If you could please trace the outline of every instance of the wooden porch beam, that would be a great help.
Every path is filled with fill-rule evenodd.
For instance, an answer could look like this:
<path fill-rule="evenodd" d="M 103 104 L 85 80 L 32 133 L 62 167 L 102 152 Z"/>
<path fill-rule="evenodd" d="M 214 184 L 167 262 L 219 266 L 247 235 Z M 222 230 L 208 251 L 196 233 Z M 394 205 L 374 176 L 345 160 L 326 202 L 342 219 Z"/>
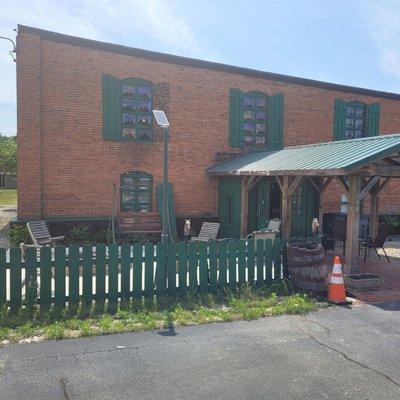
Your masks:
<path fill-rule="evenodd" d="M 303 182 L 305 178 L 303 177 L 305 176 L 295 176 L 290 185 L 288 189 L 290 196 L 294 193 Z"/>
<path fill-rule="evenodd" d="M 335 178 L 339 185 L 344 195 L 345 194 L 348 198 L 349 194 L 349 187 L 343 177 L 339 176 L 335 176 Z"/>
<path fill-rule="evenodd" d="M 332 181 L 334 177 L 330 177 L 326 178 L 324 182 L 322 184 L 320 188 L 320 192 L 325 192 L 329 185 Z"/>
<path fill-rule="evenodd" d="M 291 232 L 291 195 L 289 191 L 290 183 L 290 177 L 286 175 L 287 176 L 283 176 L 282 185 L 282 239 L 289 239 Z"/>
<path fill-rule="evenodd" d="M 360 200 L 359 198 L 360 202 L 366 195 L 379 181 L 381 177 L 379 176 L 374 176 L 366 183 L 364 187 L 361 191 L 360 194 Z"/>
<path fill-rule="evenodd" d="M 307 177 L 307 179 L 313 186 L 317 192 L 320 192 L 321 188 L 321 186 L 317 184 L 313 178 Z"/>
<path fill-rule="evenodd" d="M 241 191 L 241 219 L 240 217 L 241 223 L 241 237 L 243 238 L 247 236 L 248 224 L 248 202 L 249 192 L 248 188 L 249 178 L 248 180 L 245 176 L 242 178 Z"/>
<path fill-rule="evenodd" d="M 400 177 L 400 165 L 398 166 L 385 166 L 369 165 L 365 167 L 366 171 L 371 175 L 376 176 L 378 175 L 384 177 Z"/>
<path fill-rule="evenodd" d="M 381 184 L 376 189 L 374 193 L 376 195 L 378 195 L 383 188 L 387 185 L 392 178 L 390 177 L 386 177 L 388 178 L 385 178 Z"/>
<path fill-rule="evenodd" d="M 275 176 L 276 180 L 281 191 L 282 193 L 283 189 L 283 184 L 280 177 L 279 176 Z"/>

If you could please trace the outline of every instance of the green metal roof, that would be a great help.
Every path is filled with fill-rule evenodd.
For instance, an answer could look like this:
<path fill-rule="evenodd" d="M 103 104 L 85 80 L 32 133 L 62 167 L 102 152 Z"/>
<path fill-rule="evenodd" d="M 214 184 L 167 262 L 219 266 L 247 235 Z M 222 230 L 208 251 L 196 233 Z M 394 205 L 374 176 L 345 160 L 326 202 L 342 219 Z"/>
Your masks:
<path fill-rule="evenodd" d="M 211 175 L 323 175 L 334 172 L 343 175 L 356 168 L 362 167 L 385 157 L 400 152 L 400 134 L 379 136 L 363 138 L 289 147 L 275 152 L 270 151 L 252 152 L 220 165 L 208 168 L 206 172 Z"/>

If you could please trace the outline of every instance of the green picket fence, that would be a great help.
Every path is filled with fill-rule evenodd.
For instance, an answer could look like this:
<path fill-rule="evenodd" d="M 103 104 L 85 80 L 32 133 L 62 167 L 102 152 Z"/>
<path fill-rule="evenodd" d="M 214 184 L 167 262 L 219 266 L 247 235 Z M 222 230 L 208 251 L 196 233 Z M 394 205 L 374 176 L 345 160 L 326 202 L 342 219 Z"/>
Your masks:
<path fill-rule="evenodd" d="M 224 286 L 233 290 L 242 284 L 259 285 L 269 284 L 282 276 L 281 241 L 276 239 L 272 248 L 272 241 L 259 239 L 255 244 L 253 240 L 225 241 L 213 241 L 205 243 L 151 244 L 96 245 L 44 247 L 37 251 L 33 248 L 28 248 L 23 258 L 19 248 L 12 248 L 8 251 L 0 247 L 0 306 L 6 304 L 13 310 L 36 304 L 47 306 L 53 304 L 63 307 L 67 305 L 83 303 L 89 305 L 94 301 L 103 302 L 107 299 L 109 304 L 124 300 L 147 298 L 166 295 L 183 295 L 187 293 L 213 293 Z"/>

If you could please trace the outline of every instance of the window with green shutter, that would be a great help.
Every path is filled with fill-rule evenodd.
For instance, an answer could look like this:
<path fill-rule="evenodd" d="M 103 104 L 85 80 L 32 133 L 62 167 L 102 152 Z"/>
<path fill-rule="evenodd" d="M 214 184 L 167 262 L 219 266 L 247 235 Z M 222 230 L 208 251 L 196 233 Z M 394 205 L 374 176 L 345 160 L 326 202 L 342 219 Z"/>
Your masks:
<path fill-rule="evenodd" d="M 255 91 L 244 93 L 236 89 L 230 89 L 230 108 L 229 141 L 231 146 L 236 147 L 265 148 L 274 149 L 278 149 L 282 148 L 283 142 L 283 95 L 279 94 L 274 96 L 269 96 L 264 93 Z"/>
<path fill-rule="evenodd" d="M 151 142 L 153 139 L 153 123 L 152 119 L 153 97 L 153 87 L 151 83 L 145 80 L 138 78 L 128 78 L 123 80 L 104 74 L 102 78 L 103 92 L 103 137 L 109 140 Z"/>
<path fill-rule="evenodd" d="M 152 211 L 152 175 L 142 172 L 135 171 L 133 172 L 128 172 L 121 175 L 121 211 L 130 211 L 143 213 Z"/>
<path fill-rule="evenodd" d="M 334 126 L 333 130 L 334 140 L 341 140 L 357 138 L 369 136 L 375 136 L 379 135 L 379 125 L 380 103 L 375 103 L 367 104 L 357 101 L 346 102 L 340 99 L 336 99 L 334 109 Z"/>

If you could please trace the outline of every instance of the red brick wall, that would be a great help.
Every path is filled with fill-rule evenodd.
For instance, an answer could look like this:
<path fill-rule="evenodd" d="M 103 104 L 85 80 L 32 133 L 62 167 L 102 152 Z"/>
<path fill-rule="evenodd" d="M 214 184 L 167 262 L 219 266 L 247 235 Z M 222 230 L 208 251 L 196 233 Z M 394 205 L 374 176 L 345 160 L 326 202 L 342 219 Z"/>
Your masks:
<path fill-rule="evenodd" d="M 106 141 L 102 139 L 102 114 L 101 75 L 106 72 L 119 78 L 138 77 L 151 81 L 155 88 L 155 106 L 165 109 L 171 124 L 170 159 L 170 179 L 174 185 L 175 200 L 178 215 L 217 214 L 217 181 L 205 175 L 204 170 L 214 163 L 215 152 L 239 152 L 228 145 L 229 89 L 233 87 L 246 91 L 256 90 L 271 94 L 283 92 L 285 96 L 284 129 L 284 146 L 328 141 L 332 140 L 334 99 L 338 97 L 347 100 L 359 100 L 369 103 L 378 101 L 381 105 L 380 131 L 384 134 L 400 132 L 400 101 L 340 92 L 223 72 L 153 61 L 146 59 L 54 42 L 23 30 L 18 37 L 17 87 L 18 99 L 18 218 L 69 216 L 105 216 L 111 213 L 112 184 L 118 185 L 121 173 L 138 170 L 153 174 L 154 185 L 162 181 L 162 149 L 161 132 L 155 128 L 156 143 L 146 144 Z M 337 188 L 333 185 L 325 200 L 327 211 L 338 210 L 341 195 L 336 194 Z M 397 201 L 383 192 L 385 201 L 382 208 L 400 212 Z"/>

